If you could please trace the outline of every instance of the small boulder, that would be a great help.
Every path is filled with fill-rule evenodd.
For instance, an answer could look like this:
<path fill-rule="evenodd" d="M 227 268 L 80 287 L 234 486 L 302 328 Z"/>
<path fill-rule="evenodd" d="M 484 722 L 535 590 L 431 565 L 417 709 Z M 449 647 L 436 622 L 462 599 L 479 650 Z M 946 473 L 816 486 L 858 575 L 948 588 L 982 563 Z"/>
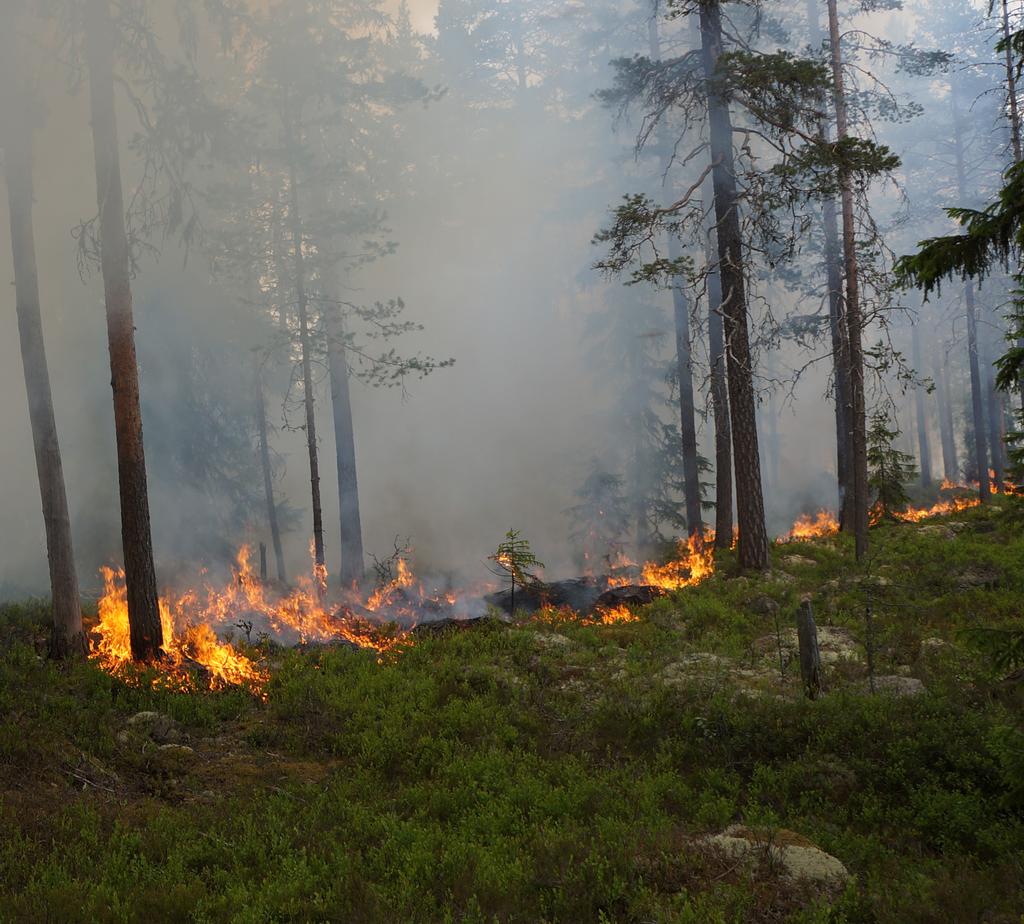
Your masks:
<path fill-rule="evenodd" d="M 621 606 L 643 606 L 664 595 L 665 591 L 661 588 L 648 585 L 627 585 L 609 589 L 602 593 L 596 600 L 592 610 L 605 609 L 611 609 Z"/>
<path fill-rule="evenodd" d="M 539 632 L 534 634 L 534 643 L 543 650 L 556 650 L 565 649 L 572 646 L 572 641 L 568 638 L 562 635 L 555 633 L 547 633 Z"/>
<path fill-rule="evenodd" d="M 771 597 L 766 595 L 761 595 L 751 600 L 747 607 L 755 614 L 767 617 L 774 617 L 779 613 L 780 609 L 779 603 Z"/>
<path fill-rule="evenodd" d="M 126 721 L 126 730 L 145 737 L 158 745 L 177 744 L 181 742 L 183 736 L 175 721 L 165 714 L 153 711 L 145 711 L 134 714 Z"/>
<path fill-rule="evenodd" d="M 797 554 L 790 554 L 781 559 L 782 566 L 786 568 L 796 568 L 816 566 L 817 562 L 811 558 Z"/>
<path fill-rule="evenodd" d="M 852 877 L 840 860 L 824 851 L 807 838 L 786 829 L 753 829 L 740 825 L 731 825 L 721 833 L 703 838 L 699 841 L 738 860 L 749 857 L 752 861 L 761 856 L 777 866 L 784 875 L 791 879 L 809 882 L 830 891 L 838 891 Z"/>
<path fill-rule="evenodd" d="M 874 688 L 876 693 L 881 693 L 900 698 L 909 698 L 923 694 L 926 690 L 922 681 L 916 678 L 898 675 L 882 675 L 874 677 Z M 870 690 L 870 681 L 865 681 L 865 686 Z"/>

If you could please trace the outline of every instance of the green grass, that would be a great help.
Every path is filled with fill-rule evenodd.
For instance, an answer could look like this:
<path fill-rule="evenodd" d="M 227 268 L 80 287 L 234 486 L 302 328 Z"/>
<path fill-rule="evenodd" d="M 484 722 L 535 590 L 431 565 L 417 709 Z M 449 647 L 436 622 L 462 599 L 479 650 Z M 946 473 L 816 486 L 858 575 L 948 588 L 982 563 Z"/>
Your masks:
<path fill-rule="evenodd" d="M 872 574 L 885 580 L 859 580 L 846 539 L 788 545 L 774 556 L 800 555 L 816 563 L 780 567 L 792 577 L 733 578 L 728 555 L 714 579 L 645 608 L 641 621 L 604 627 L 534 623 L 508 628 L 496 625 L 424 640 L 387 663 L 351 651 L 271 652 L 272 678 L 265 704 L 241 692 L 185 695 L 127 686 L 87 663 L 61 667 L 36 655 L 47 613 L 40 603 L 6 607 L 0 614 L 0 921 L 689 922 L 1019 922 L 1024 902 L 1024 818 L 1021 803 L 1021 703 L 959 634 L 971 625 L 1019 625 L 1024 577 L 1024 534 L 1015 503 L 998 513 L 967 511 L 954 540 L 899 524 L 875 530 Z M 791 626 L 796 603 L 810 592 L 819 624 L 845 628 L 862 647 L 870 641 L 878 674 L 909 673 L 925 682 L 927 694 L 903 700 L 866 692 L 862 658 L 829 668 L 829 694 L 815 703 L 803 699 L 791 666 L 784 677 L 762 641 L 777 631 L 766 598 L 778 603 L 781 628 Z M 834 900 L 786 880 L 767 865 L 738 864 L 701 847 L 698 837 L 734 822 L 793 830 L 843 860 L 856 879 Z M 195 754 L 180 758 L 126 727 L 127 718 L 146 709 L 176 720 Z M 932 637 L 949 643 L 927 655 L 919 643 Z"/>

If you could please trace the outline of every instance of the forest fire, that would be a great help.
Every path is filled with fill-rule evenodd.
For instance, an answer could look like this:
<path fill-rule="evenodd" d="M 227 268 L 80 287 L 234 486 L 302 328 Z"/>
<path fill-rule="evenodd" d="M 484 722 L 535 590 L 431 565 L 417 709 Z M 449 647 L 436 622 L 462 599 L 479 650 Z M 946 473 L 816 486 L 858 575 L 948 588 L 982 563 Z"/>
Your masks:
<path fill-rule="evenodd" d="M 420 621 L 423 606 L 454 605 L 454 596 L 431 597 L 414 578 L 405 560 L 398 561 L 398 576 L 374 592 L 363 605 L 353 598 L 327 604 L 321 588 L 326 586 L 326 574 L 317 571 L 285 596 L 271 596 L 253 571 L 248 546 L 241 547 L 229 582 L 219 588 L 211 586 L 165 594 L 160 600 L 164 659 L 155 682 L 181 690 L 196 687 L 200 675 L 212 691 L 233 685 L 246 686 L 258 692 L 267 681 L 267 672 L 216 634 L 216 628 L 262 633 L 282 639 L 298 641 L 343 641 L 383 653 L 407 642 L 407 630 Z M 98 605 L 99 620 L 89 654 L 107 671 L 124 676 L 131 665 L 127 599 L 123 571 L 103 568 L 104 591 Z"/>
<path fill-rule="evenodd" d="M 268 679 L 266 671 L 228 644 L 220 641 L 208 623 L 191 624 L 178 622 L 166 600 L 160 600 L 160 611 L 163 634 L 163 661 L 154 684 L 187 691 L 196 686 L 195 674 L 188 668 L 193 665 L 200 667 L 207 677 L 209 688 L 214 690 L 236 685 L 249 687 L 258 693 Z M 104 582 L 104 594 L 98 605 L 99 623 L 96 630 L 98 637 L 92 644 L 91 655 L 106 671 L 124 677 L 132 664 L 130 642 L 127 597 L 123 571 L 104 567 L 102 571 Z"/>
<path fill-rule="evenodd" d="M 608 578 L 609 587 L 620 587 L 632 584 L 640 584 L 658 588 L 667 592 L 698 584 L 714 573 L 713 531 L 706 536 L 695 534 L 687 540 L 680 539 L 677 546 L 677 557 L 664 564 L 647 561 L 640 569 L 639 579 L 632 575 L 624 574 L 613 575 Z"/>
<path fill-rule="evenodd" d="M 804 541 L 836 535 L 839 531 L 839 523 L 835 515 L 830 511 L 823 509 L 814 514 L 803 514 L 796 520 L 788 534 L 776 538 L 776 543 L 784 543 L 796 541 Z"/>

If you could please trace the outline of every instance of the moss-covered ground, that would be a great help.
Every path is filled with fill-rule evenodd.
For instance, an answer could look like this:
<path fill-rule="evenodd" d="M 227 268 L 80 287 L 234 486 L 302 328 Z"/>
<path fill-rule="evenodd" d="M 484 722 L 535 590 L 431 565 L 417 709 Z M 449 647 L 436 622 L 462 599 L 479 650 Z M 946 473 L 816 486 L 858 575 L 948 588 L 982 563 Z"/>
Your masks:
<path fill-rule="evenodd" d="M 779 546 L 770 576 L 736 576 L 727 554 L 712 579 L 642 609 L 636 622 L 590 627 L 559 620 L 483 625 L 423 639 L 382 663 L 367 653 L 330 649 L 263 652 L 273 674 L 265 702 L 240 691 L 186 695 L 128 685 L 85 662 L 62 667 L 38 655 L 47 617 L 42 605 L 8 606 L 0 612 L 0 921 L 403 922 L 1021 922 L 1024 909 L 1024 694 L 968 635 L 971 627 L 1020 627 L 1024 586 L 1024 505 L 1000 498 L 997 511 L 973 510 L 918 526 L 894 524 L 875 529 L 870 567 L 857 569 L 845 538 Z M 853 876 L 844 888 L 824 890 L 788 877 L 765 855 L 736 860 L 700 840 L 734 823 L 797 834 L 840 859 Z M 828 693 L 815 702 L 804 698 L 790 640 L 797 603 L 809 594 L 822 635 Z M 143 710 L 162 714 L 156 725 L 130 718 Z"/>

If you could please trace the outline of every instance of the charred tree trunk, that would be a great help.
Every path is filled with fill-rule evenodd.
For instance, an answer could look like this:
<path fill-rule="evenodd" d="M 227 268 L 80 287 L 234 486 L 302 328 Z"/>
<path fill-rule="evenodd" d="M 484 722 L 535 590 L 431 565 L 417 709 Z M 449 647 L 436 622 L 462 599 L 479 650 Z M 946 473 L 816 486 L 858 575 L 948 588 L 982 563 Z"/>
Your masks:
<path fill-rule="evenodd" d="M 120 169 L 113 79 L 114 29 L 107 0 L 90 0 L 86 8 L 86 45 L 99 217 L 99 238 L 105 299 L 116 437 L 123 550 L 132 657 L 137 660 L 149 660 L 159 657 L 163 640 L 154 566 L 130 280 L 130 253 L 126 230 Z"/>
<path fill-rule="evenodd" d="M 915 388 L 915 405 L 917 424 L 917 434 L 920 476 L 922 485 L 926 487 L 931 484 L 933 477 L 932 473 L 931 452 L 928 438 L 927 417 L 927 410 L 924 391 L 918 384 Z M 915 323 L 912 327 L 912 360 L 916 374 L 920 375 L 922 362 L 919 324 Z"/>
<path fill-rule="evenodd" d="M 340 520 L 340 546 L 341 556 L 339 578 L 343 587 L 352 587 L 362 580 L 365 570 L 357 476 L 354 432 L 350 392 L 349 369 L 347 362 L 344 322 L 340 306 L 330 303 L 326 309 L 328 343 L 327 348 L 335 438 Z"/>
<path fill-rule="evenodd" d="M 959 478 L 958 463 L 949 386 L 948 353 L 945 353 L 940 362 L 939 354 L 934 355 L 933 374 L 935 378 L 942 448 L 944 478 L 950 482 L 956 482 Z"/>
<path fill-rule="evenodd" d="M 323 590 L 322 577 L 325 571 L 325 554 L 314 396 L 314 386 L 312 372 L 312 353 L 313 349 L 308 308 L 308 297 L 305 286 L 305 274 L 302 227 L 295 164 L 294 152 L 290 152 L 289 187 L 290 197 L 289 208 L 294 256 L 294 279 L 301 359 L 306 436 L 309 461 L 313 531 L 314 572 L 318 589 Z M 297 125 L 291 125 L 293 136 L 300 130 Z"/>
<path fill-rule="evenodd" d="M 838 220 L 835 200 L 829 196 L 822 205 L 822 222 L 826 276 L 828 288 L 829 318 L 834 374 L 836 436 L 836 465 L 838 493 L 838 516 L 841 530 L 853 529 L 854 520 L 853 509 L 854 494 L 852 457 L 853 453 L 850 421 L 852 413 L 849 348 L 843 297 L 843 262 L 839 239 Z M 809 0 L 807 10 L 810 39 L 813 46 L 820 46 L 822 41 L 818 12 L 817 0 Z M 819 141 L 824 144 L 829 143 L 830 133 L 827 122 L 822 120 L 818 130 Z"/>
<path fill-rule="evenodd" d="M 710 376 L 710 388 L 715 430 L 715 467 L 716 473 L 715 520 L 715 547 L 719 549 L 731 548 L 733 528 L 732 442 L 722 312 L 721 283 L 715 245 L 712 241 L 715 230 L 709 227 L 706 240 L 708 316 Z"/>
<path fill-rule="evenodd" d="M 749 343 L 745 279 L 729 103 L 717 69 L 722 50 L 722 28 L 719 0 L 710 0 L 700 6 L 700 18 L 703 70 L 708 89 L 709 133 L 712 163 L 719 265 L 723 293 L 722 310 L 726 348 L 739 532 L 739 563 L 742 568 L 767 569 L 770 565 L 769 542 L 765 521 L 757 430 L 752 360 Z"/>
<path fill-rule="evenodd" d="M 284 585 L 287 581 L 282 543 L 273 486 L 273 474 L 270 457 L 266 409 L 262 377 L 257 366 L 255 385 L 257 400 L 256 412 L 260 459 L 263 477 L 267 516 L 275 558 L 278 581 Z"/>
<path fill-rule="evenodd" d="M 681 276 L 672 279 L 672 295 L 674 315 L 677 379 L 678 377 L 681 448 L 684 482 L 684 501 L 688 534 L 693 535 L 703 532 L 702 501 L 696 433 L 689 307 Z M 651 59 L 656 62 L 662 58 L 658 25 L 659 3 L 655 0 L 649 26 L 649 40 Z M 671 165 L 671 158 L 665 151 L 665 139 L 659 135 L 657 140 L 660 154 L 662 177 L 666 177 Z M 668 253 L 670 261 L 676 261 L 682 256 L 678 238 L 669 231 L 668 240 Z"/>
<path fill-rule="evenodd" d="M 847 328 L 850 399 L 850 414 L 846 423 L 850 435 L 853 496 L 852 520 L 857 560 L 863 560 L 868 550 L 868 486 L 865 389 L 862 337 L 864 325 L 859 296 L 859 271 L 856 247 L 856 231 L 852 180 L 848 170 L 839 171 L 846 295 L 844 302 Z M 849 136 L 847 107 L 837 5 L 836 0 L 828 0 L 829 30 L 837 140 L 842 144 Z"/>
<path fill-rule="evenodd" d="M 12 105 L 4 108 L 6 131 L 2 139 L 8 200 L 18 329 L 44 523 L 53 612 L 51 654 L 61 659 L 85 652 L 78 581 L 74 559 L 69 512 L 54 414 L 41 317 L 33 222 L 32 151 L 30 97 L 19 72 L 2 74 Z M 0 44 L 0 61 L 15 62 L 10 29 L 5 29 Z"/>

